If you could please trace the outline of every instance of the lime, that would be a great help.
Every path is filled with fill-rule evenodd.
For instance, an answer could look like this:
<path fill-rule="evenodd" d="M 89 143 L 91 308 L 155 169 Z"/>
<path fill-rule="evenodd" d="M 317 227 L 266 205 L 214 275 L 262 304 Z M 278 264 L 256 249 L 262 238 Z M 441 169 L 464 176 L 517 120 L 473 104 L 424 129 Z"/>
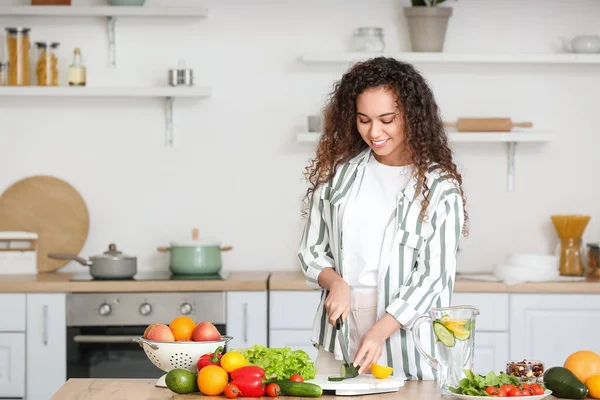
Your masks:
<path fill-rule="evenodd" d="M 168 388 L 172 391 L 179 394 L 183 394 L 190 393 L 198 391 L 197 376 L 191 372 L 185 369 L 177 368 L 179 369 L 174 369 L 168 372 L 166 377 L 165 382 Z"/>
<path fill-rule="evenodd" d="M 433 330 L 437 338 L 441 342 L 448 347 L 453 347 L 455 344 L 455 338 L 452 332 L 441 323 L 437 321 L 433 321 Z"/>

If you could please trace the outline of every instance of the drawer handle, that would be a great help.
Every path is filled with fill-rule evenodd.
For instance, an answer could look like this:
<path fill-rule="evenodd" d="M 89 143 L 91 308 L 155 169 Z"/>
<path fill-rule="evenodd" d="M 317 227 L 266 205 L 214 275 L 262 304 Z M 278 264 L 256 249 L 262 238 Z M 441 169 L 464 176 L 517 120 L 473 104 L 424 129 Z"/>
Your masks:
<path fill-rule="evenodd" d="M 243 335 L 243 339 L 245 343 L 248 343 L 248 303 L 244 303 L 243 308 L 243 326 L 244 330 Z"/>
<path fill-rule="evenodd" d="M 49 342 L 48 335 L 48 306 L 44 304 L 43 309 L 43 339 L 44 345 L 48 345 L 48 340 Z"/>

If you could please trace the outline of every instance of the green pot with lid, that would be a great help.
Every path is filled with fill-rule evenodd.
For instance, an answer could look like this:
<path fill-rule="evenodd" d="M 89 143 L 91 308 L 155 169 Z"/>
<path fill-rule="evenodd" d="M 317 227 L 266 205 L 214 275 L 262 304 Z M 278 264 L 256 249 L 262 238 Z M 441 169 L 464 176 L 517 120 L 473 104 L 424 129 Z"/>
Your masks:
<path fill-rule="evenodd" d="M 159 247 L 157 251 L 170 253 L 169 269 L 173 275 L 210 275 L 219 273 L 222 268 L 222 252 L 228 251 L 232 250 L 232 246 L 222 246 L 219 240 L 211 239 L 199 239 L 198 234 L 196 229 L 194 229 L 191 241 L 171 242 L 169 247 Z"/>

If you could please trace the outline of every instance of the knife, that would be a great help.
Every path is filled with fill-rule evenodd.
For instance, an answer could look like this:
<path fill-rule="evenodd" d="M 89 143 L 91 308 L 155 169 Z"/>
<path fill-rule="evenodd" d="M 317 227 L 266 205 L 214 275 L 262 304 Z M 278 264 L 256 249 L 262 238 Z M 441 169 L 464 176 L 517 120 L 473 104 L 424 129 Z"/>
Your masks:
<path fill-rule="evenodd" d="M 348 346 L 342 329 L 343 325 L 343 321 L 341 315 L 336 321 L 336 328 L 338 332 L 338 339 L 341 349 L 342 354 L 344 361 L 348 368 L 345 369 L 345 374 L 343 374 L 345 378 L 350 378 L 358 376 L 358 372 L 359 368 L 358 366 L 354 367 L 350 359 L 348 351 Z"/>

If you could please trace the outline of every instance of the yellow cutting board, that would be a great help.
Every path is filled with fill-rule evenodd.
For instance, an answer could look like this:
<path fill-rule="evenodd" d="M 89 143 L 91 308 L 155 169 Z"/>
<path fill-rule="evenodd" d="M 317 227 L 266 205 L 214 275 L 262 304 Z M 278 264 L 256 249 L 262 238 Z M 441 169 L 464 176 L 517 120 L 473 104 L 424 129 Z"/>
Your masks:
<path fill-rule="evenodd" d="M 49 272 L 57 270 L 66 264 L 70 260 L 54 260 L 47 257 L 47 253 L 54 252 L 79 254 L 86 241 L 89 230 L 89 216 L 87 207 L 81 195 L 67 182 L 52 176 L 32 176 L 19 181 L 10 186 L 0 197 L 0 230 L 34 232 L 38 234 L 37 260 L 38 272 Z"/>

